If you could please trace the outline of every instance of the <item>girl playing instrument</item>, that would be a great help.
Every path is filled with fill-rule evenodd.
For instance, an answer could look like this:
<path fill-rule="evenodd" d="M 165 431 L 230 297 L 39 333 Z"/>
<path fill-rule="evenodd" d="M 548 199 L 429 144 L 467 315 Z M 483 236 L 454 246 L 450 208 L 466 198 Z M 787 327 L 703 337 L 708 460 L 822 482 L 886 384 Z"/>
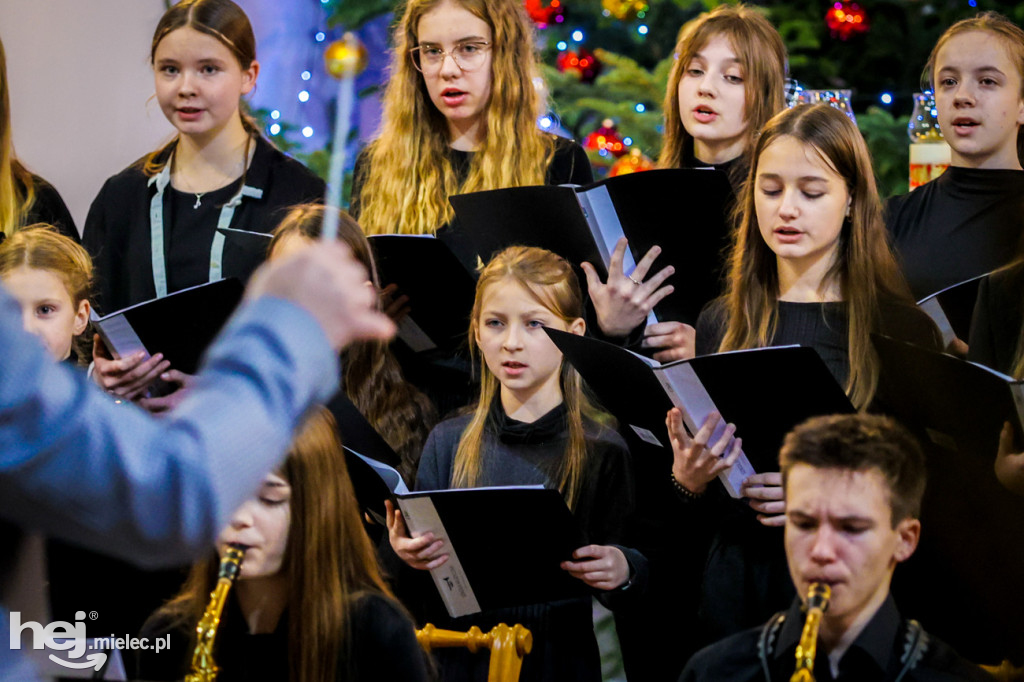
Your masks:
<path fill-rule="evenodd" d="M 408 616 L 393 598 L 378 568 L 374 549 L 363 529 L 334 421 L 325 410 L 315 411 L 298 433 L 283 467 L 265 478 L 258 495 L 241 505 L 217 540 L 220 553 L 232 542 L 246 546 L 240 575 L 229 595 L 215 641 L 214 659 L 225 679 L 264 679 L 321 682 L 331 680 L 427 680 L 426 665 Z M 148 620 L 142 636 L 158 637 L 170 632 L 173 641 L 165 652 L 143 651 L 136 674 L 139 679 L 178 680 L 188 672 L 195 643 L 195 628 L 209 600 L 219 560 L 216 554 L 194 565 L 181 592 Z"/>
<path fill-rule="evenodd" d="M 442 422 L 432 432 L 425 447 L 416 482 L 417 489 L 525 484 L 540 484 L 560 490 L 592 545 L 579 548 L 561 567 L 607 596 L 620 591 L 645 563 L 636 552 L 607 544 L 619 538 L 633 498 L 628 454 L 620 437 L 601 422 L 581 391 L 579 375 L 566 363 L 542 327 L 583 334 L 581 290 L 568 262 L 549 252 L 538 248 L 512 247 L 497 255 L 480 273 L 470 327 L 474 350 L 482 356 L 480 399 L 472 413 Z M 521 623 L 533 631 L 534 649 L 525 659 L 521 680 L 598 680 L 600 673 L 589 598 L 488 612 L 455 620 L 451 627 L 463 630 L 474 623 L 486 631 L 500 622 Z M 415 569 L 428 570 L 447 561 L 446 547 L 431 534 L 410 538 L 400 511 L 388 510 L 390 540 L 398 556 Z M 459 653 L 444 659 L 443 666 L 462 673 L 475 662 Z M 528 551 L 528 540 L 512 551 Z"/>
<path fill-rule="evenodd" d="M 264 244 L 232 229 L 268 233 L 280 221 L 285 206 L 316 200 L 323 195 L 324 183 L 299 163 L 285 156 L 261 137 L 254 122 L 240 110 L 240 98 L 254 89 L 259 71 L 252 28 L 243 10 L 230 0 L 184 0 L 166 11 L 155 30 L 150 54 L 158 104 L 178 133 L 172 141 L 107 181 L 90 208 L 82 240 L 96 262 L 98 299 L 95 304 L 106 313 L 198 284 L 233 276 L 245 281 L 264 258 Z M 146 361 L 137 356 L 111 361 L 100 349 L 96 354 L 96 378 L 105 389 L 127 398 L 142 398 L 151 382 L 170 367 L 158 352 Z"/>

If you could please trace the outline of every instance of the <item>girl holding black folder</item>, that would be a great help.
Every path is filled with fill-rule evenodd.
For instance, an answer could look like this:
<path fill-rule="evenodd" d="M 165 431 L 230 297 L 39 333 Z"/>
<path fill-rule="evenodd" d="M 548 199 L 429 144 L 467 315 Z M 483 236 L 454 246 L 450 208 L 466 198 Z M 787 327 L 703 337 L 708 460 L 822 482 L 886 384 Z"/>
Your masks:
<path fill-rule="evenodd" d="M 179 131 L 173 140 L 106 181 L 89 210 L 82 241 L 96 262 L 97 306 L 104 314 L 192 286 L 235 276 L 244 281 L 264 259 L 264 244 L 222 231 L 225 227 L 267 233 L 277 224 L 285 207 L 322 198 L 325 184 L 304 166 L 277 150 L 259 134 L 258 125 L 240 109 L 240 98 L 254 89 L 259 70 L 252 27 L 242 8 L 230 0 L 184 0 L 168 8 L 158 24 L 152 40 L 150 58 L 154 71 L 156 98 L 166 118 Z M 144 396 L 147 387 L 170 367 L 158 352 L 146 360 L 134 356 L 113 361 L 98 343 L 94 377 L 109 392 L 131 399 Z M 174 404 L 170 401 L 151 405 L 158 410 Z"/>
<path fill-rule="evenodd" d="M 869 408 L 879 375 L 869 336 L 874 331 L 938 350 L 941 338 L 929 318 L 915 307 L 887 242 L 869 152 L 855 125 L 845 114 L 826 105 L 797 106 L 772 118 L 758 136 L 741 202 L 742 216 L 731 258 L 727 294 L 704 308 L 697 325 L 697 354 L 797 343 L 815 348 L 858 410 Z M 742 488 L 758 518 L 732 510 L 718 525 L 704 582 L 708 636 L 721 637 L 762 621 L 793 598 L 780 534 L 771 528 L 785 524 L 780 473 L 766 472 L 749 477 Z M 707 443 L 718 418 L 710 418 L 691 440 L 683 427 L 679 410 L 671 410 L 667 420 L 674 452 L 672 476 L 680 496 L 705 523 L 722 517 L 722 510 L 710 511 L 705 498 L 709 483 L 727 463 L 718 458 L 729 448 L 731 428 L 715 443 Z M 752 586 L 750 590 L 735 590 L 736 583 Z"/>
<path fill-rule="evenodd" d="M 497 255 L 480 274 L 470 328 L 475 350 L 482 355 L 481 396 L 473 413 L 444 421 L 431 432 L 421 460 L 416 487 L 421 490 L 482 486 L 539 484 L 560 490 L 587 538 L 592 544 L 580 548 L 561 567 L 610 600 L 644 580 L 645 560 L 635 551 L 607 544 L 618 540 L 633 498 L 631 473 L 625 443 L 600 417 L 582 393 L 579 375 L 566 362 L 544 331 L 545 326 L 578 334 L 584 333 L 581 293 L 571 266 L 558 256 L 539 248 L 513 247 Z M 486 631 L 500 622 L 523 624 L 532 631 L 534 645 L 523 666 L 521 680 L 601 680 L 599 660 L 592 622 L 590 597 L 479 613 L 445 625 L 462 631 L 475 624 Z M 442 565 L 448 558 L 446 546 L 431 534 L 410 538 L 400 511 L 388 508 L 390 541 L 399 557 L 415 569 L 427 570 Z M 467 670 L 486 668 L 486 658 L 445 651 L 441 665 L 456 679 L 467 679 Z M 508 536 L 510 553 L 530 552 L 527 529 L 493 529 Z"/>
<path fill-rule="evenodd" d="M 658 164 L 662 168 L 714 168 L 727 174 L 735 192 L 739 192 L 749 166 L 747 155 L 760 128 L 784 106 L 786 51 L 780 35 L 763 14 L 751 7 L 724 4 L 684 25 L 675 49 L 676 59 L 670 74 L 664 102 L 665 122 L 664 140 Z M 694 353 L 694 328 L 677 321 L 667 321 L 648 326 L 644 331 L 643 347 L 653 349 L 655 359 L 666 362 L 692 357 Z M 591 290 L 603 329 L 620 328 L 627 319 L 634 326 L 641 324 L 655 301 L 638 301 L 635 284 L 623 278 L 618 280 L 620 296 L 640 303 L 629 318 L 627 305 L 612 308 L 615 297 L 601 291 L 595 298 L 593 283 Z M 688 264 L 684 267 L 708 267 L 723 272 L 722 263 Z M 728 233 L 721 236 L 723 250 L 728 246 Z M 635 279 L 655 293 L 641 275 Z"/>

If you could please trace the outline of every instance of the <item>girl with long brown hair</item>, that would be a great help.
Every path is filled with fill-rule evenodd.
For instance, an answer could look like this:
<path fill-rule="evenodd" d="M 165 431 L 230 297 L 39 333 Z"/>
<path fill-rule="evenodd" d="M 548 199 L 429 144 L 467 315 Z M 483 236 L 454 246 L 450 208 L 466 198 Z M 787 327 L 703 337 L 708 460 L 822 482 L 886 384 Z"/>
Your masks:
<path fill-rule="evenodd" d="M 454 217 L 447 198 L 454 194 L 513 186 L 591 182 L 593 173 L 580 145 L 538 131 L 537 124 L 543 102 L 535 84 L 540 77 L 531 24 L 520 1 L 514 0 L 408 0 L 396 29 L 390 75 L 384 96 L 383 122 L 380 134 L 357 159 L 351 202 L 353 213 L 367 233 L 431 234 Z"/>
<path fill-rule="evenodd" d="M 624 521 L 632 506 L 632 478 L 624 441 L 604 423 L 582 393 L 579 374 L 567 364 L 544 330 L 544 326 L 581 335 L 585 329 L 580 288 L 570 265 L 557 255 L 539 248 L 512 247 L 498 254 L 481 272 L 469 330 L 474 350 L 482 356 L 480 399 L 472 413 L 444 421 L 431 432 L 421 460 L 415 488 L 423 490 L 458 487 L 539 484 L 559 490 L 592 544 L 578 549 L 563 568 L 605 596 L 616 594 L 644 569 L 645 561 L 637 552 L 608 544 L 621 537 Z M 600 680 L 600 669 L 592 626 L 590 598 L 488 612 L 455 620 L 451 627 L 463 629 L 476 624 L 486 631 L 500 622 L 524 624 L 533 632 L 534 647 L 523 667 L 521 680 Z M 431 534 L 410 538 L 400 511 L 388 510 L 390 541 L 399 557 L 414 569 L 429 570 L 447 561 L 445 544 Z M 454 678 L 463 679 L 474 661 L 457 653 L 441 662 Z M 509 548 L 514 552 L 530 550 L 525 546 Z"/>
<path fill-rule="evenodd" d="M 397 361 L 386 342 L 354 342 L 343 353 L 342 389 L 347 397 L 400 458 L 399 470 L 408 481 L 415 480 L 417 465 L 426 437 L 436 422 L 436 411 L 428 398 L 406 380 Z M 295 206 L 274 231 L 268 250 L 268 259 L 280 257 L 292 249 L 308 245 L 320 236 L 325 208 L 317 204 Z M 340 211 L 338 238 L 345 242 L 370 274 L 373 285 L 379 289 L 377 274 L 370 246 L 358 223 L 345 213 Z M 334 401 L 327 406 L 333 411 Z"/>
<path fill-rule="evenodd" d="M 427 680 L 426 665 L 408 617 L 394 599 L 377 566 L 375 550 L 364 532 L 333 419 L 323 409 L 311 415 L 298 433 L 283 467 L 265 478 L 258 495 L 241 505 L 217 540 L 219 552 L 232 542 L 246 546 L 240 575 L 229 595 L 217 634 L 214 658 L 224 680 L 263 679 L 321 682 L 329 680 Z M 151 617 L 142 633 L 151 638 L 171 633 L 171 646 L 164 652 L 143 651 L 136 674 L 141 679 L 180 679 L 188 671 L 195 644 L 195 626 L 203 614 L 216 578 L 219 555 L 215 554 L 194 565 L 181 592 Z"/>
<path fill-rule="evenodd" d="M 267 233 L 279 222 L 285 207 L 322 198 L 325 184 L 301 164 L 280 152 L 261 136 L 256 125 L 241 109 L 241 97 L 254 90 L 259 72 L 254 33 L 245 12 L 231 0 L 184 0 L 168 8 L 155 29 L 150 52 L 157 100 L 164 115 L 178 131 L 173 140 L 106 181 L 90 208 L 82 240 L 96 263 L 97 308 L 106 313 L 202 283 L 235 276 L 244 282 L 264 258 L 263 245 L 236 230 Z M 129 399 L 143 398 L 149 385 L 170 367 L 159 352 L 146 360 L 136 357 L 112 360 L 99 343 L 95 355 L 97 381 L 108 391 Z"/>
<path fill-rule="evenodd" d="M 867 409 L 875 395 L 879 367 L 869 338 L 873 331 L 938 349 L 939 335 L 928 317 L 915 307 L 886 239 L 869 152 L 854 123 L 843 113 L 826 105 L 804 105 L 782 112 L 768 122 L 757 139 L 741 203 L 741 220 L 731 256 L 727 294 L 708 305 L 697 320 L 697 354 L 800 343 L 815 349 L 858 409 Z M 760 621 L 792 597 L 777 529 L 785 520 L 780 473 L 766 472 L 749 477 L 742 489 L 757 517 L 740 513 L 731 521 L 722 523 L 716 554 L 721 570 L 706 570 L 704 596 L 709 606 L 719 600 L 716 610 L 707 609 L 709 635 L 720 637 Z M 685 433 L 678 410 L 670 411 L 667 419 L 674 453 L 672 476 L 683 500 L 700 508 L 713 478 L 732 463 L 738 450 L 731 427 L 715 444 L 707 441 L 719 419 L 711 417 L 692 439 Z M 738 591 L 714 580 L 737 580 L 737 572 L 762 589 Z"/>
<path fill-rule="evenodd" d="M 664 137 L 658 164 L 659 168 L 690 168 L 711 167 L 726 173 L 735 192 L 739 193 L 749 165 L 748 155 L 758 132 L 768 119 L 783 109 L 787 54 L 779 33 L 760 11 L 750 6 L 723 4 L 684 25 L 680 31 L 664 101 Z M 692 357 L 694 352 L 694 327 L 677 321 L 663 321 L 644 329 L 643 346 L 654 350 L 655 359 L 666 362 Z M 620 306 L 617 314 L 609 301 L 601 301 L 592 293 L 603 329 L 620 329 L 630 322 L 634 325 L 641 323 L 653 304 L 649 299 L 629 316 L 627 306 Z M 619 296 L 630 295 L 633 301 L 640 300 L 634 284 L 619 278 Z M 675 264 L 684 267 L 704 267 L 722 271 L 721 263 Z M 728 233 L 720 235 L 723 249 L 729 244 Z M 642 285 L 654 293 L 649 280 Z M 725 209 L 729 214 L 733 207 L 731 203 Z M 602 296 L 615 300 L 608 292 Z"/>

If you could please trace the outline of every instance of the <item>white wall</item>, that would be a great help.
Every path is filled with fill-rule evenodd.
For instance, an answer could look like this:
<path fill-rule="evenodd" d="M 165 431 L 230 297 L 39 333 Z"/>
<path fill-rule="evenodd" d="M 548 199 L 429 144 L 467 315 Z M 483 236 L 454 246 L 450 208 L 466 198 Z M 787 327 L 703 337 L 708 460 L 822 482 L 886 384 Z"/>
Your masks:
<path fill-rule="evenodd" d="M 105 179 L 168 139 L 173 132 L 155 101 L 148 101 L 153 92 L 153 77 L 147 61 L 152 33 L 165 8 L 162 0 L 1 0 L 0 5 L 0 36 L 6 50 L 12 109 L 12 124 L 16 154 L 30 169 L 53 183 L 62 195 L 81 231 L 89 205 Z"/>

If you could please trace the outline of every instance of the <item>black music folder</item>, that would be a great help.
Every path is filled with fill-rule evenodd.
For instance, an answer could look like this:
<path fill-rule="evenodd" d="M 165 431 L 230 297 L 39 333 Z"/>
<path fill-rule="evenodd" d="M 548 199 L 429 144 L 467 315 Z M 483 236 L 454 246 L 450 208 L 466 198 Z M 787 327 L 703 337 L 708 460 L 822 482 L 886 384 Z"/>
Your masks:
<path fill-rule="evenodd" d="M 666 412 L 674 406 L 681 408 L 686 429 L 692 434 L 701 427 L 707 415 L 715 410 L 724 417 L 710 440 L 715 443 L 729 421 L 737 425 L 736 435 L 743 439 L 743 455 L 734 467 L 718 476 L 729 494 L 738 499 L 742 482 L 754 471 L 778 471 L 778 452 L 785 436 L 794 426 L 813 416 L 854 412 L 853 406 L 816 351 L 808 347 L 784 346 L 711 354 L 663 365 L 606 342 L 546 328 L 548 334 L 594 392 L 604 407 L 648 443 L 671 449 L 665 422 Z"/>
<path fill-rule="evenodd" d="M 360 509 L 374 518 L 382 527 L 386 527 L 384 500 L 391 498 L 393 488 L 406 483 L 395 468 L 401 463 L 399 457 L 342 390 L 337 393 L 326 405 L 336 421 L 345 453 L 347 467 Z M 382 481 L 380 472 L 371 466 L 378 462 L 385 465 L 399 480 Z"/>
<path fill-rule="evenodd" d="M 1014 427 L 1020 444 L 1024 433 L 1024 383 L 984 366 L 873 333 L 872 341 L 880 361 L 880 372 L 877 398 L 887 411 L 910 427 L 925 435 L 939 447 L 968 456 L 995 459 L 1002 425 L 1009 420 Z"/>
<path fill-rule="evenodd" d="M 584 261 L 591 263 L 604 281 L 611 255 L 618 239 L 624 236 L 630 241 L 625 266 L 627 274 L 653 245 L 661 246 L 662 253 L 651 268 L 651 275 L 667 265 L 676 265 L 676 273 L 668 280 L 676 289 L 655 307 L 656 318 L 694 324 L 703 306 L 719 294 L 722 253 L 728 244 L 729 222 L 726 213 L 732 194 L 726 173 L 711 169 L 663 169 L 608 178 L 586 186 L 536 186 L 508 188 L 451 196 L 450 201 L 457 219 L 437 233 L 465 263 L 487 262 L 498 251 L 512 245 L 538 246 L 553 251 L 577 266 Z"/>
<path fill-rule="evenodd" d="M 932 318 L 941 333 L 944 347 L 948 347 L 956 338 L 966 343 L 969 338 L 971 322 L 980 284 L 988 274 L 984 274 L 947 287 L 918 301 L 917 305 Z"/>
<path fill-rule="evenodd" d="M 244 289 L 240 281 L 234 277 L 191 287 L 165 296 L 140 303 L 100 317 L 94 313 L 91 322 L 115 358 L 127 356 L 141 350 L 149 354 L 161 352 L 174 369 L 190 374 L 197 372 L 202 354 L 216 336 L 241 300 Z"/>
<path fill-rule="evenodd" d="M 410 492 L 397 472 L 382 463 L 353 452 L 375 471 L 388 486 L 393 486 L 392 495 L 401 510 L 410 533 L 420 535 L 430 532 L 445 542 L 448 561 L 429 571 L 450 615 L 454 617 L 495 609 L 548 602 L 587 595 L 585 584 L 559 568 L 562 561 L 570 560 L 574 551 L 587 543 L 582 532 L 558 491 L 537 486 L 505 486 Z M 524 549 L 509 553 L 509 537 L 529 537 Z"/>
<path fill-rule="evenodd" d="M 398 295 L 408 295 L 410 313 L 398 323 L 398 337 L 415 352 L 440 349 L 446 352 L 457 350 L 465 341 L 475 293 L 475 276 L 466 270 L 444 242 L 429 235 L 372 235 L 368 239 L 373 251 L 381 287 L 393 284 L 398 287 Z"/>

